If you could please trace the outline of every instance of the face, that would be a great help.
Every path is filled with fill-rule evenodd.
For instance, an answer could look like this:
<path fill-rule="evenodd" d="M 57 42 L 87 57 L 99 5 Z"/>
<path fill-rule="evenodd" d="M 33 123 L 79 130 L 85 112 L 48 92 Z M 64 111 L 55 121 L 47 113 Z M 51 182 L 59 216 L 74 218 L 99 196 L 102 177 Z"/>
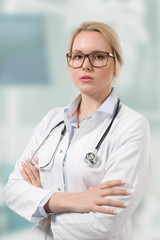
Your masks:
<path fill-rule="evenodd" d="M 107 97 L 110 92 L 111 90 L 111 84 L 113 79 L 113 75 L 115 71 L 114 58 L 110 57 L 108 58 L 108 62 L 106 66 L 104 67 L 96 68 L 91 65 L 88 58 L 86 57 L 82 66 L 82 67 L 76 69 L 72 68 L 70 68 L 72 77 L 72 81 L 82 94 L 86 94 L 91 96 L 99 96 L 105 93 Z M 100 51 L 112 53 L 111 47 L 109 45 L 105 38 L 101 33 L 92 31 L 81 31 L 75 38 L 72 48 L 72 52 L 87 54 L 96 51 Z"/>

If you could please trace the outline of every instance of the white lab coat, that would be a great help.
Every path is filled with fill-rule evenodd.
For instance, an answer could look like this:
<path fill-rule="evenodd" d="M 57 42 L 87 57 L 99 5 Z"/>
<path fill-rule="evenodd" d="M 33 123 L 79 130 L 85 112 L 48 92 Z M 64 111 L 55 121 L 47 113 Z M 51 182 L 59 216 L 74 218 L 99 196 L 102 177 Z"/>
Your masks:
<path fill-rule="evenodd" d="M 67 127 L 67 131 L 55 155 L 54 162 L 48 167 L 40 172 L 43 189 L 35 187 L 24 181 L 20 173 L 18 163 L 10 177 L 4 192 L 6 202 L 9 207 L 18 214 L 32 222 L 39 221 L 39 226 L 33 230 L 33 240 L 40 240 L 78 240 L 133 240 L 130 217 L 137 207 L 143 196 L 151 181 L 150 158 L 150 134 L 147 120 L 138 113 L 122 104 L 120 110 L 107 137 L 102 144 L 98 153 L 100 160 L 98 164 L 94 167 L 88 167 L 84 162 L 84 158 L 87 153 L 93 151 L 98 142 L 111 120 L 112 116 L 103 112 L 95 113 L 92 118 L 84 121 L 76 132 L 69 147 L 66 159 L 66 171 L 68 188 L 69 192 L 77 192 L 86 190 L 109 180 L 124 179 L 128 182 L 124 187 L 133 191 L 132 196 L 113 196 L 114 199 L 118 199 L 125 202 L 129 202 L 128 208 L 118 209 L 121 211 L 116 215 L 111 215 L 91 212 L 89 213 L 79 213 L 65 212 L 57 213 L 52 215 L 51 226 L 46 220 L 34 217 L 33 215 L 42 200 L 50 190 L 55 191 L 64 191 L 62 164 L 69 140 L 70 125 L 68 124 L 67 115 L 64 116 L 64 108 L 59 108 L 51 110 L 46 117 L 42 120 L 21 157 L 19 163 L 27 157 L 30 157 L 52 127 L 56 125 L 59 121 L 64 120 Z M 63 126 L 58 126 L 46 144 L 43 145 L 38 155 L 40 165 L 44 165 L 50 158 L 57 143 L 60 137 L 60 133 Z"/>

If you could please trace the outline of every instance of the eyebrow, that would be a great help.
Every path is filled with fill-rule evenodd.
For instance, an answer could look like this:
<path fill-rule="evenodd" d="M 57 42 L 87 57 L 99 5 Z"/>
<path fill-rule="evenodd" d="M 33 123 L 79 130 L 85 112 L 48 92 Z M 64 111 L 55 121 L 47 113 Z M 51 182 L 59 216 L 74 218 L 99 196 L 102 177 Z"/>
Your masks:
<path fill-rule="evenodd" d="M 93 51 L 89 53 L 94 53 L 103 52 L 101 53 L 106 52 L 107 52 L 109 51 L 96 50 Z M 71 52 L 83 53 L 84 54 L 81 50 L 74 50 Z"/>

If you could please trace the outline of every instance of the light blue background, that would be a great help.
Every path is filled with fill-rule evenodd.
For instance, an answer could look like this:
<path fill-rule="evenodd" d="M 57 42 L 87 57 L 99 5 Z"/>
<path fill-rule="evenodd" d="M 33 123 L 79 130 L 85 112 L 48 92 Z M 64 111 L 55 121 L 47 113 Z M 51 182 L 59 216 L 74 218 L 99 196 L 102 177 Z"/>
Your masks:
<path fill-rule="evenodd" d="M 160 1 L 156 0 L 59 0 L 36 0 L 6 0 L 4 1 L 0 0 L 0 239 L 5 240 L 31 239 L 31 229 L 32 225 L 8 209 L 5 204 L 2 193 L 9 174 L 24 148 L 38 123 L 45 114 L 53 107 L 66 105 L 76 96 L 78 92 L 73 86 L 67 66 L 65 56 L 68 47 L 69 39 L 72 33 L 79 25 L 82 21 L 102 21 L 112 25 L 119 34 L 122 40 L 125 54 L 125 64 L 120 79 L 115 85 L 116 91 L 120 97 L 122 102 L 144 115 L 148 118 L 150 124 L 152 140 L 151 146 L 152 150 L 152 167 L 153 177 L 152 184 L 144 199 L 132 217 L 135 240 L 160 240 L 160 191 L 159 187 L 160 177 L 159 175 L 160 165 L 160 83 L 159 78 L 160 70 L 160 33 L 159 29 Z"/>

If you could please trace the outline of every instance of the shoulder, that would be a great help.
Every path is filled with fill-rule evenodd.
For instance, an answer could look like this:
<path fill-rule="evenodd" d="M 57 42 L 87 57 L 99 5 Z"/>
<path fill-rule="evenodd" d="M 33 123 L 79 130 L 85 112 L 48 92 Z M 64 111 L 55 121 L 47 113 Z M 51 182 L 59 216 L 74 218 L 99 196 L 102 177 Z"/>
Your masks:
<path fill-rule="evenodd" d="M 150 136 L 150 132 L 148 120 L 141 114 L 134 110 L 121 103 L 119 112 L 117 116 L 117 118 L 114 135 L 115 136 L 117 140 L 121 138 L 128 138 L 129 136 L 141 138 L 142 137 L 148 137 Z"/>
<path fill-rule="evenodd" d="M 121 104 L 120 106 L 120 110 L 118 116 L 120 123 L 125 122 L 125 125 L 130 125 L 134 123 L 141 124 L 139 123 L 144 123 L 148 124 L 148 120 L 140 113 L 130 108 L 124 104 Z"/>
<path fill-rule="evenodd" d="M 57 120 L 55 119 L 59 120 L 59 119 L 63 120 L 64 116 L 64 111 L 65 107 L 56 107 L 58 108 L 54 108 L 49 111 L 44 118 L 46 118 L 47 121 L 53 121 L 54 119 Z"/>
<path fill-rule="evenodd" d="M 61 121 L 65 120 L 64 119 L 64 107 L 57 107 L 59 108 L 54 108 L 49 111 L 42 119 L 36 129 L 38 129 L 42 135 L 43 134 L 44 134 L 50 131 L 51 127 L 52 128 Z"/>

